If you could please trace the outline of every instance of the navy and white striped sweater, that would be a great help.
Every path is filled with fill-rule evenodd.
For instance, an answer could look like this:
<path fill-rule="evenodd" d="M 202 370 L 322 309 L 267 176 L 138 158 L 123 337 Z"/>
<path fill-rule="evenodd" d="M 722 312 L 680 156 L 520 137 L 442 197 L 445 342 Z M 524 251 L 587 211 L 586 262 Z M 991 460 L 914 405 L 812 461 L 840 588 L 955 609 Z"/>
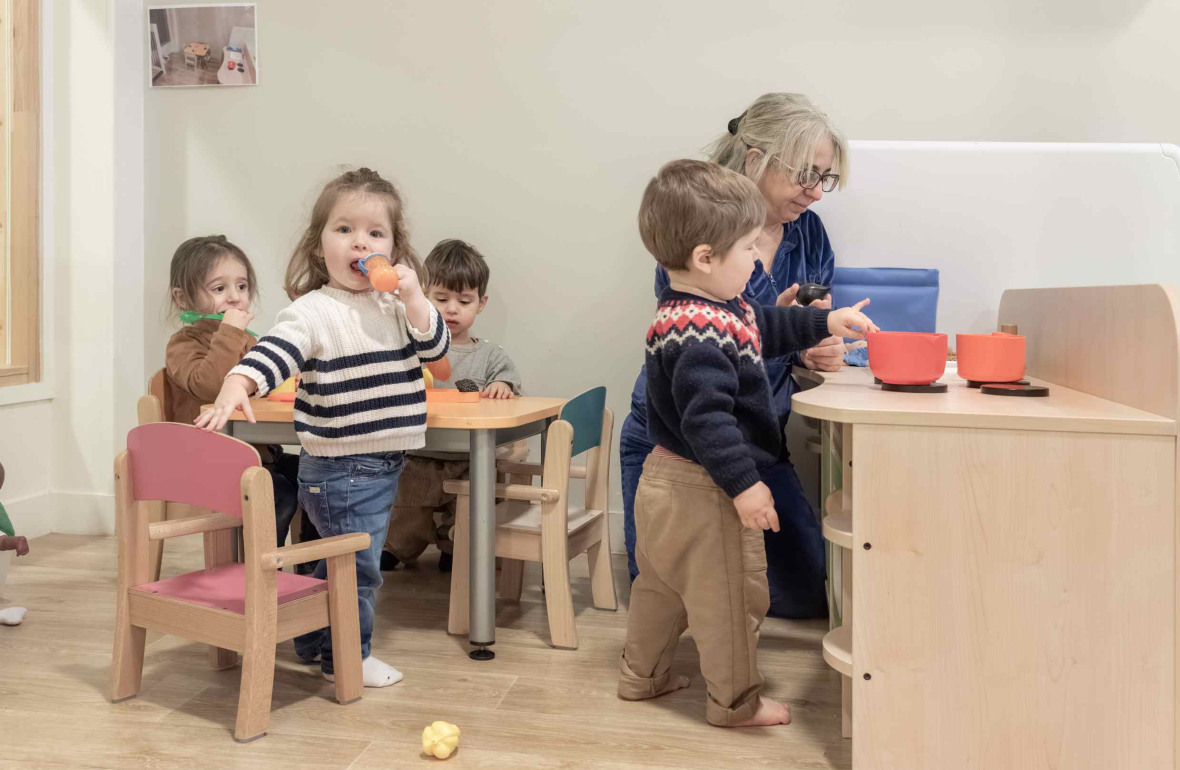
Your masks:
<path fill-rule="evenodd" d="M 298 371 L 301 375 L 294 411 L 294 425 L 302 445 L 309 454 L 328 457 L 419 449 L 425 445 L 426 401 L 421 364 L 441 359 L 448 350 L 451 335 L 432 305 L 429 328 L 421 332 L 410 326 L 402 303 L 391 295 L 373 291 L 357 294 L 325 286 L 302 297 L 280 312 L 273 327 L 231 372 L 253 378 L 261 397 Z"/>

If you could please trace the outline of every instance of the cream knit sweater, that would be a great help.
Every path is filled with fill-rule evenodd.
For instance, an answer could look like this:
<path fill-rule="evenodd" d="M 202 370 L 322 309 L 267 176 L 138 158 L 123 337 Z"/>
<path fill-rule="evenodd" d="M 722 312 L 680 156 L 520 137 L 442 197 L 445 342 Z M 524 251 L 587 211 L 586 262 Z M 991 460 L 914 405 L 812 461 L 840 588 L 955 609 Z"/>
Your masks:
<path fill-rule="evenodd" d="M 426 401 L 421 364 L 441 359 L 448 350 L 451 335 L 432 305 L 429 328 L 421 332 L 410 325 L 402 302 L 391 295 L 373 291 L 359 294 L 325 287 L 301 297 L 279 313 L 275 325 L 230 373 L 248 376 L 258 384 L 257 396 L 262 396 L 297 372 L 301 374 L 294 411 L 294 426 L 304 449 L 311 455 L 331 457 L 418 449 L 425 445 Z"/>

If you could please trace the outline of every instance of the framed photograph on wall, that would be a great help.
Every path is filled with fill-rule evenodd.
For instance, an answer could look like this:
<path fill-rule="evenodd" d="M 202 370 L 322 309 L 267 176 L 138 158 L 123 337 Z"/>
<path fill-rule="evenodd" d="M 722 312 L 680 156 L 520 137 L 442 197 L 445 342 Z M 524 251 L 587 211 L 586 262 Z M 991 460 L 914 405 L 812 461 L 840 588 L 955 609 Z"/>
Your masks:
<path fill-rule="evenodd" d="M 148 8 L 149 87 L 229 86 L 258 85 L 257 15 L 255 4 L 216 4 L 206 5 L 155 6 Z"/>

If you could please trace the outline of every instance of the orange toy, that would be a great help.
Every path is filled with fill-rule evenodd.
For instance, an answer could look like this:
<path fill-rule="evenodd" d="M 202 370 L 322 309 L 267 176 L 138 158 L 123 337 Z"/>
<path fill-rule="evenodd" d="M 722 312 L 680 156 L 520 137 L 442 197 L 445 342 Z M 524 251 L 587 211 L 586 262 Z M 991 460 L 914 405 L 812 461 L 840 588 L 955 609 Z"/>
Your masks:
<path fill-rule="evenodd" d="M 893 385 L 929 385 L 942 376 L 945 370 L 947 354 L 947 335 L 930 333 L 890 332 L 870 332 L 867 336 L 869 363 L 873 375 L 885 383 Z"/>
<path fill-rule="evenodd" d="M 358 265 L 361 271 L 368 276 L 372 287 L 377 291 L 392 293 L 398 289 L 399 281 L 397 273 L 393 266 L 390 262 L 387 255 L 380 253 L 373 253 L 361 260 Z"/>
<path fill-rule="evenodd" d="M 990 335 L 972 334 L 959 334 L 956 338 L 956 348 L 959 376 L 971 382 L 998 383 L 1016 382 L 1024 378 L 1026 363 L 1026 340 L 1023 336 L 1000 333 Z"/>
<path fill-rule="evenodd" d="M 430 362 L 425 364 L 426 368 L 435 380 L 445 381 L 449 379 L 451 375 L 451 367 L 448 359 L 445 357 L 437 361 Z"/>
<path fill-rule="evenodd" d="M 274 402 L 294 402 L 296 399 L 296 394 L 298 379 L 298 375 L 289 378 L 269 393 L 267 399 Z"/>
<path fill-rule="evenodd" d="M 432 389 L 426 391 L 426 397 L 427 403 L 478 403 L 481 399 L 481 394 L 478 392 L 465 392 L 449 389 Z"/>

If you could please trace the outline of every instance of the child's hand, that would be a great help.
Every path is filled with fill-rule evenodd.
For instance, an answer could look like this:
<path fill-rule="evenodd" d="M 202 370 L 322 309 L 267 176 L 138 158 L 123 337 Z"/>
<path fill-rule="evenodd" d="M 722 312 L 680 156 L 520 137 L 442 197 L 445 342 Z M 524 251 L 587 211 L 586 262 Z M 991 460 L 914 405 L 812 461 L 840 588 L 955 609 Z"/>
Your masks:
<path fill-rule="evenodd" d="M 760 481 L 732 499 L 743 525 L 751 529 L 757 529 L 779 531 L 779 519 L 775 510 L 773 496 L 765 483 Z"/>
<path fill-rule="evenodd" d="M 221 430 L 235 410 L 240 409 L 250 423 L 256 422 L 250 404 L 250 395 L 256 388 L 256 384 L 251 378 L 238 374 L 227 377 L 212 408 L 201 413 L 193 422 L 197 427 L 210 432 Z"/>
<path fill-rule="evenodd" d="M 851 307 L 841 308 L 831 312 L 828 316 L 828 330 L 834 336 L 865 340 L 867 333 L 880 331 L 878 327 L 866 316 L 859 311 L 870 303 L 870 299 L 864 299 Z"/>
<path fill-rule="evenodd" d="M 240 330 L 245 331 L 250 321 L 255 317 L 252 313 L 234 308 L 230 308 L 225 311 L 222 321 L 223 324 L 227 324 Z"/>
<path fill-rule="evenodd" d="M 510 385 L 504 382 L 497 381 L 488 385 L 482 393 L 482 398 L 495 399 L 511 399 L 515 397 L 512 389 Z"/>
<path fill-rule="evenodd" d="M 417 275 L 413 269 L 403 264 L 399 263 L 393 267 L 397 273 L 399 281 L 398 286 L 399 296 L 403 302 L 407 302 L 416 296 L 424 294 Z"/>

